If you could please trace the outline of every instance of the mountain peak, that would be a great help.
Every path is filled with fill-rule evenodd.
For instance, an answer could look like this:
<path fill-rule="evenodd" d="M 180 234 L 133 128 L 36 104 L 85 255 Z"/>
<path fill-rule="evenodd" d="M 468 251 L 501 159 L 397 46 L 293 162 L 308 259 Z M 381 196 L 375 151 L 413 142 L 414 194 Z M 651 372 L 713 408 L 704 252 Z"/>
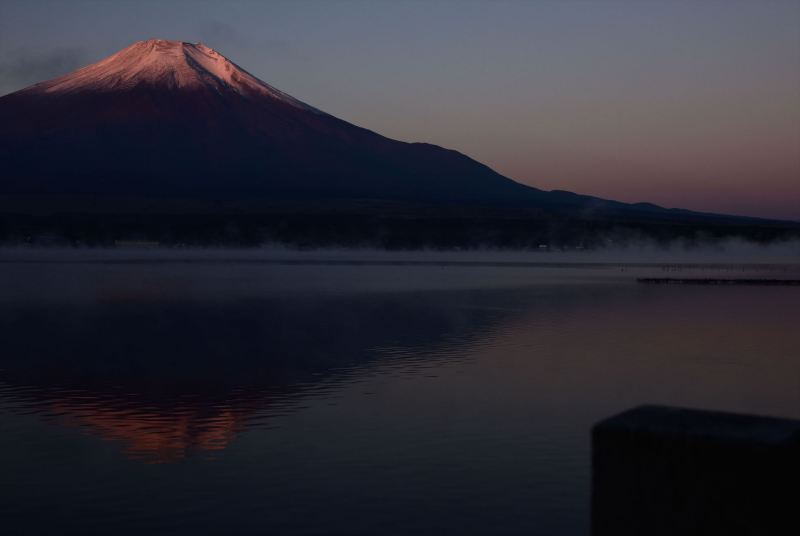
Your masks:
<path fill-rule="evenodd" d="M 155 88 L 163 90 L 211 91 L 217 93 L 235 93 L 247 97 L 271 97 L 298 108 L 317 113 L 321 112 L 260 80 L 212 48 L 202 43 L 195 44 L 178 40 L 151 39 L 137 42 L 98 62 L 58 78 L 35 85 L 25 91 L 42 94 L 64 94 L 88 91 L 101 93 L 126 91 L 144 88 Z"/>
<path fill-rule="evenodd" d="M 388 200 L 393 202 L 466 204 L 547 208 L 622 209 L 625 205 L 563 192 L 548 193 L 518 183 L 457 152 L 428 144 L 410 144 L 392 140 L 317 110 L 266 84 L 206 44 L 150 38 L 133 44 L 104 59 L 67 75 L 0 97 L 0 160 L 3 164 L 4 181 L 0 181 L 0 195 L 79 196 L 137 199 L 233 200 L 257 203 L 292 200 Z"/>

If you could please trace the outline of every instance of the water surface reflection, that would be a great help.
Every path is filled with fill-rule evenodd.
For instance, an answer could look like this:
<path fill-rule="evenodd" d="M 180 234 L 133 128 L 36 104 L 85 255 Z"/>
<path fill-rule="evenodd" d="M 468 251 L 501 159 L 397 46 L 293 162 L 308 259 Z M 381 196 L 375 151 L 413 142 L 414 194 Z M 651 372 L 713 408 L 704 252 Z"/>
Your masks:
<path fill-rule="evenodd" d="M 180 460 L 190 452 L 222 450 L 245 426 L 266 425 L 268 416 L 290 410 L 304 395 L 318 398 L 388 354 L 407 356 L 397 365 L 409 369 L 431 366 L 438 357 L 458 358 L 459 352 L 453 348 L 446 354 L 436 354 L 437 347 L 450 340 L 465 348 L 516 312 L 500 297 L 477 293 L 427 292 L 356 295 L 312 295 L 306 294 L 228 302 L 168 302 L 118 299 L 99 304 L 4 307 L 0 319 L 7 352 L 3 361 L 3 395 L 7 409 L 39 414 L 51 421 L 80 428 L 104 438 L 121 442 L 126 454 L 149 461 L 164 462 Z M 415 357 L 415 348 L 429 357 Z"/>
<path fill-rule="evenodd" d="M 585 534 L 588 526 L 589 426 L 601 417 L 645 402 L 800 417 L 800 338 L 797 288 L 641 286 L 632 280 L 643 271 L 638 267 L 422 266 L 228 266 L 121 264 L 0 266 L 7 277 L 2 279 L 0 382 L 0 454 L 6 486 L 0 504 L 4 533 L 161 534 Z"/>

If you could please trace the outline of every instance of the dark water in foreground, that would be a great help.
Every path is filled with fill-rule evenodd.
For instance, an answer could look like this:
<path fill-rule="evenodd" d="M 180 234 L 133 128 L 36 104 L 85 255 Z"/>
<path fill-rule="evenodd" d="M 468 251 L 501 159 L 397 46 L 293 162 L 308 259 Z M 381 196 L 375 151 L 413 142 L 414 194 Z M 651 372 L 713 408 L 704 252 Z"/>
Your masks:
<path fill-rule="evenodd" d="M 659 403 L 800 418 L 800 287 L 637 286 L 636 275 L 798 275 L 798 266 L 585 266 L 416 264 L 294 264 L 263 262 L 128 262 L 118 259 L 113 262 L 0 262 L 0 534 L 588 534 L 591 424 L 601 418 L 641 403 Z"/>

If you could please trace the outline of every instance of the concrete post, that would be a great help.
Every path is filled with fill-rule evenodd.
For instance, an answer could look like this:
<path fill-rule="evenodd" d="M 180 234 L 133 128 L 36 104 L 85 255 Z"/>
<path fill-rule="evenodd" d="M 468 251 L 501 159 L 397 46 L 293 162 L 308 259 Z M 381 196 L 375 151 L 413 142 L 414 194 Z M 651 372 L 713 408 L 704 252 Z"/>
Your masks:
<path fill-rule="evenodd" d="M 641 406 L 600 422 L 593 429 L 592 535 L 596 536 L 719 535 L 767 535 L 800 534 L 800 421 L 655 406 Z"/>

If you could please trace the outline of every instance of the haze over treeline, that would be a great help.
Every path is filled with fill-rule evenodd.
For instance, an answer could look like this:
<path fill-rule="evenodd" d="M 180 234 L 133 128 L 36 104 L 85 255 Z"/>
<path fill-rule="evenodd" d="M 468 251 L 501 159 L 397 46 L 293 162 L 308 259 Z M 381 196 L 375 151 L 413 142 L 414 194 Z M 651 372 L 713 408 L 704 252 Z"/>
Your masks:
<path fill-rule="evenodd" d="M 257 248 L 272 244 L 295 249 L 344 248 L 376 248 L 388 250 L 460 250 L 501 249 L 551 251 L 588 251 L 622 247 L 638 248 L 643 244 L 662 249 L 708 247 L 719 248 L 736 240 L 759 246 L 790 243 L 800 238 L 800 225 L 733 220 L 702 222 L 630 220 L 625 218 L 587 218 L 521 215 L 516 217 L 489 211 L 459 216 L 460 210 L 451 215 L 440 209 L 413 213 L 318 213 L 201 214 L 101 215 L 60 214 L 45 216 L 0 215 L 0 244 L 8 246 L 80 247 L 111 247 L 140 242 L 162 247 L 236 247 Z"/>

